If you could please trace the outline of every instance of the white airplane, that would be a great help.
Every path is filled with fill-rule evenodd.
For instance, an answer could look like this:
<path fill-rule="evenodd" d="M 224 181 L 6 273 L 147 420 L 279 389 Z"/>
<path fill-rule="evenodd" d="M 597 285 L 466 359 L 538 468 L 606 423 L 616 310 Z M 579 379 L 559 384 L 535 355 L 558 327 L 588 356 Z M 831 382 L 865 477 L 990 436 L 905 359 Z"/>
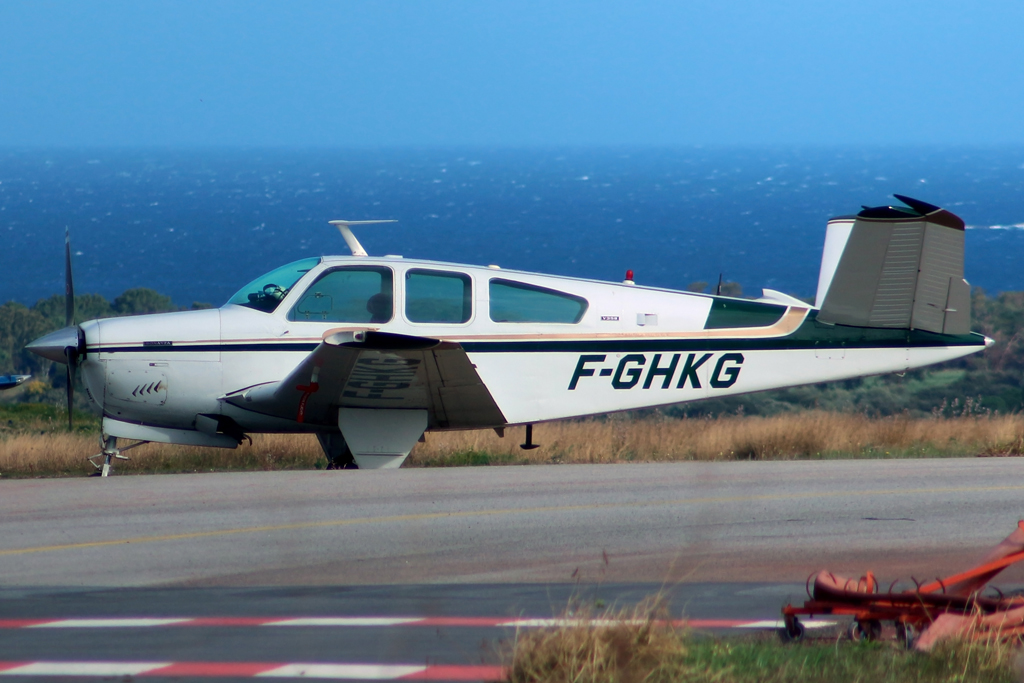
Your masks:
<path fill-rule="evenodd" d="M 30 343 L 30 351 L 68 366 L 69 378 L 79 367 L 88 396 L 103 412 L 103 477 L 120 454 L 117 439 L 235 448 L 252 432 L 315 433 L 331 464 L 364 468 L 398 468 L 426 431 L 527 426 L 525 448 L 533 448 L 532 425 L 536 423 L 905 370 L 953 359 L 982 350 L 992 340 L 970 331 L 970 287 L 963 278 L 964 224 L 957 216 L 930 204 L 897 195 L 907 208 L 879 207 L 828 222 L 815 305 L 767 289 L 758 301 L 634 285 L 631 274 L 616 283 L 390 256 L 370 257 L 352 234 L 351 226 L 384 221 L 335 221 L 353 254 L 308 258 L 279 267 L 246 285 L 219 309 L 94 320 L 75 326 L 68 245 L 67 327 Z"/>

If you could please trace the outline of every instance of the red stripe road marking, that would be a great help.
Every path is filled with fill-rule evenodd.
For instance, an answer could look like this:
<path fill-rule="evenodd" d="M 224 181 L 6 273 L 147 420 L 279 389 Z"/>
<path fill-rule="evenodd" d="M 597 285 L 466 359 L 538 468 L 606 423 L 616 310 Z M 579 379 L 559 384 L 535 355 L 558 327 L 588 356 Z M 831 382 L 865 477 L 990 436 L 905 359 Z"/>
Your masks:
<path fill-rule="evenodd" d="M 168 666 L 148 671 L 140 676 L 194 676 L 217 677 L 249 677 L 281 667 L 280 663 L 229 662 L 178 662 Z"/>
<path fill-rule="evenodd" d="M 47 619 L 0 619 L 0 628 L 22 628 L 47 623 L 55 620 Z"/>
<path fill-rule="evenodd" d="M 4 662 L 0 661 L 0 672 L 23 666 L 30 662 Z"/>

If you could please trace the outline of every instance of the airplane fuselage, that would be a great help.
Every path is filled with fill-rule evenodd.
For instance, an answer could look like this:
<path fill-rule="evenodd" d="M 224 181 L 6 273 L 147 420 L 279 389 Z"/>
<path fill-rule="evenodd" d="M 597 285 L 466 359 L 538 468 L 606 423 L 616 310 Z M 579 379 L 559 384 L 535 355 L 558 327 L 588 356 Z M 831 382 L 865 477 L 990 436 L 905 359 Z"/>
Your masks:
<path fill-rule="evenodd" d="M 789 299 L 755 301 L 613 283 L 393 257 L 328 257 L 305 261 L 298 281 L 275 291 L 279 301 L 230 303 L 216 309 L 84 322 L 85 354 L 80 362 L 89 396 L 104 412 L 106 434 L 159 441 L 156 429 L 179 438 L 187 432 L 196 444 L 229 445 L 216 428 L 203 429 L 203 416 L 225 416 L 247 432 L 304 432 L 338 428 L 337 411 L 311 415 L 273 415 L 246 406 L 246 391 L 284 379 L 332 333 L 367 330 L 459 344 L 468 358 L 481 389 L 457 391 L 457 382 L 445 378 L 442 356 L 430 361 L 403 360 L 386 352 L 360 362 L 346 378 L 336 405 L 372 409 L 421 409 L 429 402 L 427 430 L 497 427 L 651 407 L 749 392 L 905 370 L 963 356 L 985 347 L 985 337 L 975 334 L 955 336 L 903 329 L 868 329 L 818 323 L 814 307 Z M 372 298 L 385 291 L 391 307 L 374 312 Z M 330 287 L 328 275 L 351 284 L 352 301 L 346 301 L 344 283 Z"/>

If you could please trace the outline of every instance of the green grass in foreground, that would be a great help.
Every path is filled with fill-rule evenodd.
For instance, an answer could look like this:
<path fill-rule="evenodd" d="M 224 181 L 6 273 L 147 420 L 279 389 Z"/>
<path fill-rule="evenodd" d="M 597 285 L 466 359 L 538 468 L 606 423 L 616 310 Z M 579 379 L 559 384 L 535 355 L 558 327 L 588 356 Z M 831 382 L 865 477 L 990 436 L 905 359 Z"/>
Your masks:
<path fill-rule="evenodd" d="M 1003 646 L 985 646 L 960 643 L 940 648 L 929 654 L 902 651 L 893 643 L 854 643 L 843 640 L 819 641 L 790 647 L 768 637 L 753 640 L 690 640 L 681 662 L 688 672 L 676 680 L 693 681 L 788 683 L 796 681 L 822 683 L 861 681 L 874 683 L 911 681 L 925 683 L 1007 682 L 1021 680 L 1016 669 L 1016 653 Z"/>
<path fill-rule="evenodd" d="M 783 644 L 774 633 L 721 638 L 698 634 L 673 621 L 663 595 L 658 593 L 633 606 L 606 609 L 573 599 L 558 617 L 562 625 L 546 629 L 522 630 L 498 649 L 510 683 L 805 683 L 903 683 L 998 683 L 1022 680 L 1020 644 L 980 643 L 963 640 L 940 642 L 930 654 L 904 650 L 894 639 L 889 628 L 877 642 L 853 642 L 845 637 L 842 625 L 806 638 L 800 643 Z"/>
<path fill-rule="evenodd" d="M 929 654 L 905 651 L 892 642 L 854 643 L 839 636 L 814 639 L 797 645 L 784 645 L 773 635 L 727 638 L 702 637 L 670 627 L 634 623 L 609 627 L 595 627 L 580 624 L 562 628 L 520 633 L 506 660 L 509 683 L 665 683 L 676 682 L 711 683 L 906 683 L 1000 683 L 1021 680 L 1019 648 L 999 644 L 983 645 L 960 642 L 941 645 Z"/>

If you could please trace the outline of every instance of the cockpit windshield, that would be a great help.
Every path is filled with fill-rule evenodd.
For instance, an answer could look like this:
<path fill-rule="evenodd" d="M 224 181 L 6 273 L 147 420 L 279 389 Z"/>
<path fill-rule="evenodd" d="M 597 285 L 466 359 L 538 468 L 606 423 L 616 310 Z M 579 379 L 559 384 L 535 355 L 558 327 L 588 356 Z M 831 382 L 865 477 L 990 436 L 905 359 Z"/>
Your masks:
<path fill-rule="evenodd" d="M 228 303 L 244 306 L 264 312 L 273 312 L 295 284 L 300 279 L 320 262 L 319 257 L 305 259 L 291 263 L 276 269 L 254 280 L 240 290 L 229 299 Z"/>

